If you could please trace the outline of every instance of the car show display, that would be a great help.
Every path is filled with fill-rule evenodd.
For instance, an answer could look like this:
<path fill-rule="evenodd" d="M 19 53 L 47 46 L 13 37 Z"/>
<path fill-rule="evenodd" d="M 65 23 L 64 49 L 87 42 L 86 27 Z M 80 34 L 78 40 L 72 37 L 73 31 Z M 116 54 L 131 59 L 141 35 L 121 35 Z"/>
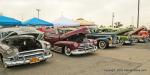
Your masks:
<path fill-rule="evenodd" d="M 51 47 L 49 43 L 41 39 L 42 38 L 41 35 L 42 35 L 40 31 L 39 33 L 38 30 L 36 30 L 34 31 L 31 27 L 32 31 L 30 31 L 30 28 L 25 28 L 27 30 L 24 30 L 24 28 L 4 28 L 5 29 L 0 29 L 0 60 L 4 66 L 5 67 L 9 67 L 17 65 L 26 64 L 31 64 L 36 63 L 41 61 L 45 61 L 49 58 L 52 57 L 52 54 L 49 49 L 51 48 L 49 47 Z"/>
<path fill-rule="evenodd" d="M 40 62 L 45 61 L 52 57 L 53 55 L 51 51 L 59 52 L 64 54 L 67 56 L 76 55 L 81 56 L 79 55 L 84 55 L 96 52 L 96 51 L 101 50 L 108 48 L 115 47 L 113 48 L 123 45 L 129 44 L 129 45 L 141 42 L 144 43 L 148 42 L 150 39 L 150 30 L 149 30 L 145 27 L 141 27 L 136 29 L 128 27 L 129 28 L 124 28 L 104 27 L 98 27 L 94 22 L 88 21 L 82 18 L 80 18 L 75 21 L 71 19 L 69 19 L 63 16 L 57 19 L 51 23 L 38 18 L 33 18 L 22 23 L 19 21 L 15 19 L 8 17 L 4 16 L 0 16 L 0 25 L 2 26 L 0 29 L 0 63 L 6 68 L 13 66 L 25 64 L 31 64 Z"/>
<path fill-rule="evenodd" d="M 135 43 L 140 42 L 147 42 L 149 38 L 149 34 L 147 29 L 145 28 L 147 27 L 141 27 L 131 32 L 130 35 L 132 35 L 134 40 L 134 42 L 137 42 Z"/>
<path fill-rule="evenodd" d="M 45 37 L 44 37 L 46 41 L 48 41 L 52 46 L 52 48 L 51 49 L 55 51 L 63 53 L 68 56 L 72 55 L 76 55 L 89 53 L 94 52 L 97 50 L 97 41 L 92 39 L 88 39 L 86 38 L 86 34 L 90 33 L 89 32 L 87 28 L 85 26 L 84 28 L 80 28 L 72 31 L 67 32 L 69 31 L 64 32 L 66 31 L 62 31 L 59 29 L 55 29 L 52 31 L 51 32 L 47 32 L 45 33 Z"/>

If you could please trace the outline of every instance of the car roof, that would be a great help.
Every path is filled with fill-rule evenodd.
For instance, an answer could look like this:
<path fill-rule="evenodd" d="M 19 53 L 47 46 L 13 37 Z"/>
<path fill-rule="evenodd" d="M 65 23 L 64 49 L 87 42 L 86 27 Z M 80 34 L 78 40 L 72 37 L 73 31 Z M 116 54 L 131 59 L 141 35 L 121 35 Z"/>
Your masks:
<path fill-rule="evenodd" d="M 16 39 L 29 38 L 34 39 L 34 36 L 28 35 L 17 35 L 9 37 L 9 39 Z"/>
<path fill-rule="evenodd" d="M 7 32 L 12 31 L 17 33 L 18 34 L 25 34 L 33 33 L 37 34 L 35 33 L 42 34 L 44 33 L 35 29 L 37 28 L 29 27 L 12 27 L 10 28 L 4 28 L 0 29 L 0 32 Z"/>
<path fill-rule="evenodd" d="M 77 28 L 59 28 L 57 29 L 66 30 L 77 30 Z"/>

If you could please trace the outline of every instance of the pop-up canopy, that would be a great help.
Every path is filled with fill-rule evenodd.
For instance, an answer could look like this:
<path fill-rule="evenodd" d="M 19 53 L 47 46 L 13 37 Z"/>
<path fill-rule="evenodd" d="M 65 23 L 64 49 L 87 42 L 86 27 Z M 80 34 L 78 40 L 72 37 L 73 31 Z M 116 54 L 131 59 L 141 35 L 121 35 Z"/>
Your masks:
<path fill-rule="evenodd" d="M 91 22 L 86 20 L 82 18 L 78 18 L 76 21 L 80 23 L 80 26 L 94 26 L 95 25 L 94 22 Z"/>
<path fill-rule="evenodd" d="M 79 26 L 81 25 L 77 22 L 67 18 L 63 16 L 59 18 L 54 21 L 53 22 L 54 26 Z"/>
<path fill-rule="evenodd" d="M 0 26 L 16 26 L 21 25 L 21 21 L 17 20 L 16 19 L 4 16 L 0 16 Z"/>
<path fill-rule="evenodd" d="M 41 19 L 36 18 L 32 18 L 28 20 L 24 22 L 23 21 L 23 25 L 27 26 L 31 25 L 36 26 L 53 26 L 53 24 L 48 22 Z"/>

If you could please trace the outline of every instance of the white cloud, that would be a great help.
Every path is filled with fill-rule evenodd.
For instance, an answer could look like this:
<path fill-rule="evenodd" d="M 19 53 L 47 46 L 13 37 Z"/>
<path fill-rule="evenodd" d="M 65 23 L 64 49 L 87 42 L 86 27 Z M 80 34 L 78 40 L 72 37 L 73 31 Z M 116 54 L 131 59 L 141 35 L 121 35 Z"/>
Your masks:
<path fill-rule="evenodd" d="M 131 19 L 133 15 L 134 19 L 135 24 L 136 24 L 137 8 L 137 0 L 0 0 L 0 12 L 1 12 L 5 15 L 13 17 L 19 19 L 21 19 L 23 15 L 24 20 L 26 20 L 30 18 L 38 16 L 37 15 L 36 8 L 40 8 L 41 9 L 40 16 L 41 18 L 46 20 L 51 21 L 57 18 L 61 15 L 61 12 L 63 12 L 64 16 L 66 16 L 75 19 L 81 17 L 94 21 L 99 24 L 111 24 L 111 20 L 112 12 L 115 12 L 115 20 L 117 20 L 121 21 L 127 25 L 131 24 Z M 140 15 L 141 20 L 141 22 L 140 20 L 141 25 L 148 24 L 150 24 L 149 19 L 150 19 L 150 15 L 149 0 L 141 0 L 141 17 Z"/>

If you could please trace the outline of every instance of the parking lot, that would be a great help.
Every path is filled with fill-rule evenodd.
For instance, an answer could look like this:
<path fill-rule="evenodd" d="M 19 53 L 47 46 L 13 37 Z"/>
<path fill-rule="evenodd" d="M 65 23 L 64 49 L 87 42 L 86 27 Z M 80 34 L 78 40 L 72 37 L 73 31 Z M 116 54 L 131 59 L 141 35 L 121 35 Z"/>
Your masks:
<path fill-rule="evenodd" d="M 124 46 L 117 48 L 111 48 L 103 50 L 100 50 L 95 53 L 77 56 L 74 56 L 68 57 L 62 54 L 53 52 L 54 55 L 52 59 L 50 59 L 46 62 L 43 62 L 35 64 L 29 65 L 30 64 L 18 66 L 9 68 L 9 69 L 0 68 L 0 75 L 149 75 L 150 73 L 150 43 L 137 43 L 137 44 L 130 46 Z"/>

